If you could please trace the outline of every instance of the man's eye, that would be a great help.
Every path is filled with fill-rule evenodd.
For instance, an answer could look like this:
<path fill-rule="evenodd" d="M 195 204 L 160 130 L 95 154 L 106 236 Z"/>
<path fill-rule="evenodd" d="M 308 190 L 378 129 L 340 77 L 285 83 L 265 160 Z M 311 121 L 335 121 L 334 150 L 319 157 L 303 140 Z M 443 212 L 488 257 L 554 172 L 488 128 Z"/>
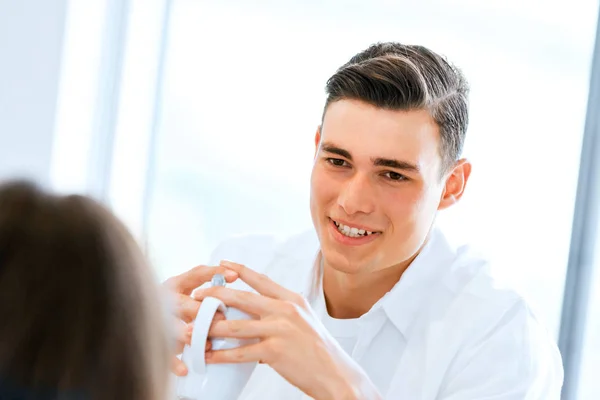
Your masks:
<path fill-rule="evenodd" d="M 345 160 L 332 158 L 328 158 L 327 161 L 333 165 L 336 166 L 340 167 L 345 166 Z"/>
<path fill-rule="evenodd" d="M 384 173 L 384 175 L 389 179 L 395 181 L 400 181 L 408 179 L 403 175 L 399 173 L 391 171 Z"/>

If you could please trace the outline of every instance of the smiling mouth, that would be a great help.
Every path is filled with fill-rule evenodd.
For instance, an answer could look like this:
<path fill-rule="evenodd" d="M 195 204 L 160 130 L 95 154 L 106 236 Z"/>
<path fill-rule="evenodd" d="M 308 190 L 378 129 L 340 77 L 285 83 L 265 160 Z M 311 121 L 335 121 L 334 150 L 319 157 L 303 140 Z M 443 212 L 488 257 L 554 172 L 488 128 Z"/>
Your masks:
<path fill-rule="evenodd" d="M 362 229 L 357 228 L 342 224 L 334 220 L 332 220 L 338 231 L 345 236 L 353 238 L 358 238 L 365 237 L 376 234 L 381 233 L 376 231 L 369 231 Z"/>

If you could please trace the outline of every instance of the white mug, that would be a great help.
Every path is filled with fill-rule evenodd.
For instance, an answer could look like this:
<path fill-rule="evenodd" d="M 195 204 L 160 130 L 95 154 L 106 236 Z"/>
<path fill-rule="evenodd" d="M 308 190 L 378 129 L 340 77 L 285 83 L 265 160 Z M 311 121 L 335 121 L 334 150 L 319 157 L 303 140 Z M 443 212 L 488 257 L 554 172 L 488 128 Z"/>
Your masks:
<path fill-rule="evenodd" d="M 187 376 L 177 378 L 177 395 L 179 399 L 194 400 L 233 400 L 239 397 L 255 368 L 258 362 L 233 364 L 205 364 L 205 348 L 210 327 L 216 312 L 221 311 L 228 320 L 251 319 L 249 315 L 235 308 L 228 308 L 221 300 L 211 297 L 207 297 L 202 301 L 195 320 L 190 346 L 185 346 L 182 356 L 182 360 L 188 368 Z M 212 350 L 229 349 L 258 342 L 257 339 L 241 339 L 213 338 L 212 343 Z"/>

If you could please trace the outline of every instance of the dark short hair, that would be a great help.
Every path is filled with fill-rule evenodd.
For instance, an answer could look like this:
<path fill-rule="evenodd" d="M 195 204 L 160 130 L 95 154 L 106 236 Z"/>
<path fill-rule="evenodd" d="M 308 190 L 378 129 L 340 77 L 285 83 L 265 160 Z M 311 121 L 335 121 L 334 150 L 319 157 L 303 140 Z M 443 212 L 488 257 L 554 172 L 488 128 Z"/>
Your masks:
<path fill-rule="evenodd" d="M 49 193 L 28 182 L 10 182 L 0 186 L 0 398 L 3 390 L 24 392 L 32 398 L 41 393 L 62 398 L 71 392 L 74 398 L 99 399 L 130 399 L 141 400 L 166 398 L 168 385 L 170 347 L 163 303 L 159 297 L 160 291 L 138 245 L 123 224 L 107 209 L 90 198 L 76 195 L 60 196 Z"/>
<path fill-rule="evenodd" d="M 333 102 L 344 99 L 359 100 L 380 108 L 395 110 L 427 110 L 438 125 L 441 138 L 441 154 L 444 170 L 453 165 L 461 156 L 468 124 L 468 84 L 461 71 L 441 56 L 423 46 L 408 45 L 392 42 L 375 44 L 354 56 L 329 79 L 326 86 L 327 99 L 325 109 Z"/>

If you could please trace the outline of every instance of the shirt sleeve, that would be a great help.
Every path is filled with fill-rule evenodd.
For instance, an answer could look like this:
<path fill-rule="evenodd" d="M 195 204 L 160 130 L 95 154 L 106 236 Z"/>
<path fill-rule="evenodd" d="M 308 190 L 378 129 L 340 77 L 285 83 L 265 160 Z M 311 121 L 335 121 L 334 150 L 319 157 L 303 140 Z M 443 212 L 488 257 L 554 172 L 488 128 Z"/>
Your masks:
<path fill-rule="evenodd" d="M 533 316 L 524 302 L 520 301 L 505 313 L 497 325 L 461 350 L 448 372 L 437 400 L 559 400 L 563 381 L 563 370 L 561 357 L 557 347 L 550 335 Z"/>

